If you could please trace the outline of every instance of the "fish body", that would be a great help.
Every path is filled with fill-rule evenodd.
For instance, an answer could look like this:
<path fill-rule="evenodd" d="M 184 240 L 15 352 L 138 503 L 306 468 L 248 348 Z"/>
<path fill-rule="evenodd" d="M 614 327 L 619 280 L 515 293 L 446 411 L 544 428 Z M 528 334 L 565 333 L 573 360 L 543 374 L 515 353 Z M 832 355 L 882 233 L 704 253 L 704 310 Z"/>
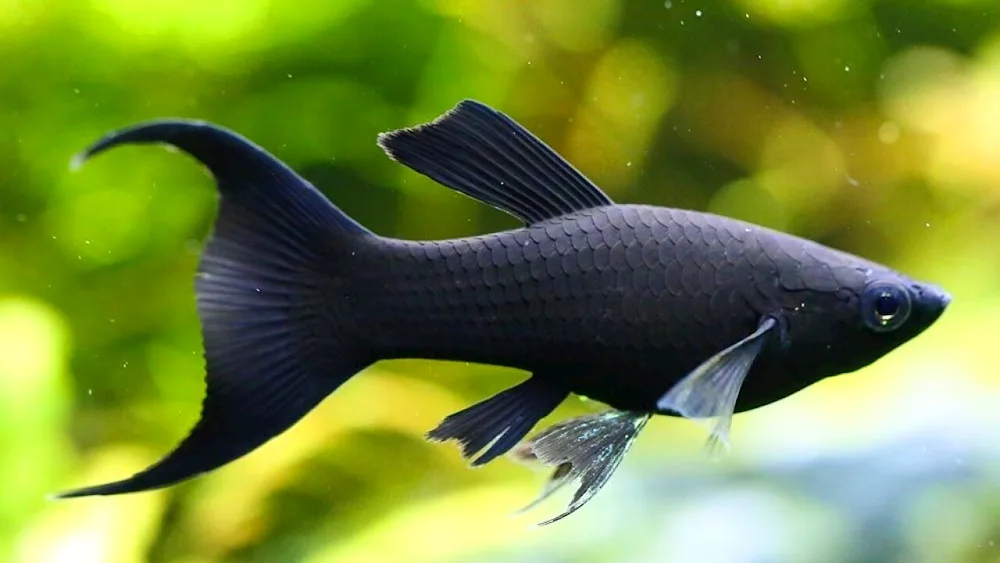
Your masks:
<path fill-rule="evenodd" d="M 511 231 L 444 241 L 420 242 L 378 239 L 357 257 L 359 274 L 347 291 L 359 340 L 371 347 L 371 357 L 457 360 L 519 368 L 622 410 L 653 411 L 658 397 L 707 358 L 754 331 L 762 315 L 781 314 L 789 326 L 784 345 L 771 346 L 758 357 L 738 397 L 737 412 L 768 404 L 827 376 L 857 369 L 862 355 L 847 353 L 851 343 L 836 332 L 850 332 L 851 318 L 831 318 L 841 302 L 850 309 L 870 276 L 878 276 L 882 268 L 808 241 L 740 221 L 705 213 L 641 205 L 611 205 L 577 212 Z M 812 317 L 823 316 L 818 327 Z"/>
<path fill-rule="evenodd" d="M 151 121 L 109 134 L 83 153 L 81 159 L 125 143 L 167 143 L 203 162 L 215 178 L 221 197 L 218 217 L 199 264 L 196 291 L 205 346 L 207 392 L 200 419 L 187 438 L 160 462 L 126 480 L 71 491 L 60 496 L 126 493 L 168 486 L 237 459 L 290 427 L 348 379 L 376 361 L 398 358 L 454 360 L 519 368 L 531 374 L 524 382 L 444 419 L 428 438 L 459 441 L 467 458 L 486 449 L 472 464 L 483 464 L 507 452 L 557 466 L 542 498 L 571 480 L 582 481 L 569 508 L 552 522 L 581 507 L 605 484 L 649 418 L 656 414 L 712 420 L 710 444 L 727 444 L 731 415 L 777 401 L 823 378 L 860 369 L 922 332 L 940 316 L 951 299 L 941 288 L 909 278 L 885 266 L 794 236 L 714 214 L 652 206 L 616 203 L 566 161 L 506 115 L 477 102 L 465 101 L 433 122 L 380 135 L 379 145 L 396 161 L 446 186 L 520 218 L 522 228 L 450 240 L 410 241 L 378 236 L 343 213 L 315 188 L 266 151 L 234 133 L 210 124 L 181 120 Z M 522 438 L 572 392 L 609 404 L 612 410 L 565 421 L 522 443 Z"/>

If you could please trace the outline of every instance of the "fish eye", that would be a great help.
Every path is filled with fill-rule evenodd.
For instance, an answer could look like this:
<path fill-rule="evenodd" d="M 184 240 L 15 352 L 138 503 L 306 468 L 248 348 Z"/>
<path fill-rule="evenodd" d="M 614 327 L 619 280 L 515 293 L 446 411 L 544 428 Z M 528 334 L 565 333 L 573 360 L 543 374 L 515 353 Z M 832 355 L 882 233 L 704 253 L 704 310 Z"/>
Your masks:
<path fill-rule="evenodd" d="M 911 303 L 909 294 L 904 288 L 892 283 L 875 283 L 867 287 L 862 296 L 862 314 L 866 324 L 875 331 L 884 332 L 895 330 L 903 324 L 909 316 L 911 309 Z"/>

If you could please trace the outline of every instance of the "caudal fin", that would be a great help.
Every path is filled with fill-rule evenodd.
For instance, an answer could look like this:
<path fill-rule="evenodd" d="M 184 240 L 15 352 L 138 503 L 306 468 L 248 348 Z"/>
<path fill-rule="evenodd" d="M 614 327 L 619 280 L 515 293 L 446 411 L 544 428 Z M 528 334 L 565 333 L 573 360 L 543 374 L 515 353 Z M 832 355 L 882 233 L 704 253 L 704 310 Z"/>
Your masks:
<path fill-rule="evenodd" d="M 195 286 L 205 348 L 207 392 L 199 421 L 178 447 L 157 463 L 125 480 L 60 493 L 56 498 L 118 494 L 162 488 L 219 467 L 246 454 L 293 425 L 345 381 L 370 363 L 338 326 L 338 303 L 331 298 L 338 274 L 338 262 L 371 233 L 345 215 L 310 184 L 263 149 L 232 132 L 204 122 L 171 120 L 148 122 L 109 134 L 85 151 L 73 162 L 78 165 L 93 155 L 126 143 L 165 143 L 181 149 L 205 165 L 214 176 L 221 198 L 215 227 L 202 255 Z"/>

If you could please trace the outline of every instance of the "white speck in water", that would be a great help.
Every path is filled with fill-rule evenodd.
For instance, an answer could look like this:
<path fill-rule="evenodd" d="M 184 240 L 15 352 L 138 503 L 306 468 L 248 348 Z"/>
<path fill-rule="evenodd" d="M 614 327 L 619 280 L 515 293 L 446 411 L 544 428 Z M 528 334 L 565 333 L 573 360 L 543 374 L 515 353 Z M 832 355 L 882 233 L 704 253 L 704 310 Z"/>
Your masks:
<path fill-rule="evenodd" d="M 76 94 L 80 94 L 80 89 L 78 88 L 74 88 L 73 91 Z"/>
<path fill-rule="evenodd" d="M 122 365 L 123 370 L 124 369 L 128 367 L 128 361 L 124 361 Z"/>
<path fill-rule="evenodd" d="M 293 74 L 289 73 L 287 74 L 287 78 L 291 79 L 293 78 Z"/>
<path fill-rule="evenodd" d="M 632 166 L 632 162 L 630 161 L 629 160 L 626 164 L 626 167 L 630 167 Z"/>
<path fill-rule="evenodd" d="M 844 71 L 846 72 L 850 72 L 850 66 L 846 66 L 845 64 Z"/>
<path fill-rule="evenodd" d="M 702 17 L 703 13 L 701 10 L 696 10 L 695 14 L 697 18 L 698 17 Z"/>
<path fill-rule="evenodd" d="M 931 224 L 930 222 L 925 222 L 925 227 L 928 228 L 932 225 Z"/>
<path fill-rule="evenodd" d="M 259 293 L 261 292 L 261 290 L 258 286 L 256 289 L 255 287 L 255 291 Z"/>
<path fill-rule="evenodd" d="M 113 318 L 110 318 L 109 321 L 109 323 L 113 324 L 117 321 Z"/>
<path fill-rule="evenodd" d="M 666 0 L 664 3 L 664 7 L 667 9 L 671 9 L 672 8 L 672 4 L 671 0 Z"/>
<path fill-rule="evenodd" d="M 859 181 L 848 174 L 845 173 L 845 177 L 847 182 L 852 186 L 856 187 L 860 185 Z"/>
<path fill-rule="evenodd" d="M 86 240 L 84 241 L 85 245 L 90 245 L 91 243 L 91 241 L 90 240 Z"/>
<path fill-rule="evenodd" d="M 88 396 L 92 396 L 92 388 L 88 388 Z"/>

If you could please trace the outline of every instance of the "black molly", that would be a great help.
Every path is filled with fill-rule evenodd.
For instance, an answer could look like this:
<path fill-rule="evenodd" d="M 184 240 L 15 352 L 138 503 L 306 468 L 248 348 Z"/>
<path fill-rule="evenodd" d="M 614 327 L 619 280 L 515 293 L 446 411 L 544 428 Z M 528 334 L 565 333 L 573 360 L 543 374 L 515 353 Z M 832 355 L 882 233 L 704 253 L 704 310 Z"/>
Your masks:
<path fill-rule="evenodd" d="M 942 289 L 907 277 L 882 265 L 781 232 L 712 214 L 653 206 L 617 204 L 549 147 L 506 115 L 469 99 L 432 122 L 380 135 L 379 144 L 392 159 L 450 188 L 513 215 L 525 224 L 522 228 L 466 238 L 432 241 L 399 240 L 376 235 L 344 214 L 307 181 L 263 149 L 235 133 L 208 123 L 183 120 L 150 121 L 108 134 L 80 155 L 77 163 L 120 144 L 165 142 L 193 156 L 213 174 L 221 197 L 215 228 L 203 251 L 195 284 L 206 357 L 207 391 L 199 421 L 178 447 L 157 463 L 125 480 L 62 493 L 61 497 L 120 494 L 165 487 L 236 460 L 289 428 L 344 382 L 376 361 L 397 358 L 439 359 L 509 366 L 531 373 L 524 382 L 450 416 L 427 435 L 434 440 L 457 440 L 467 458 L 486 449 L 472 464 L 483 464 L 509 451 L 557 467 L 541 498 L 574 479 L 581 482 L 568 508 L 548 524 L 577 510 L 604 485 L 652 414 L 712 420 L 710 444 L 727 446 L 732 415 L 782 399 L 823 378 L 860 369 L 927 329 L 942 313 L 951 299 Z M 607 403 L 611 410 L 567 420 L 518 445 L 529 431 L 573 392 Z"/>

